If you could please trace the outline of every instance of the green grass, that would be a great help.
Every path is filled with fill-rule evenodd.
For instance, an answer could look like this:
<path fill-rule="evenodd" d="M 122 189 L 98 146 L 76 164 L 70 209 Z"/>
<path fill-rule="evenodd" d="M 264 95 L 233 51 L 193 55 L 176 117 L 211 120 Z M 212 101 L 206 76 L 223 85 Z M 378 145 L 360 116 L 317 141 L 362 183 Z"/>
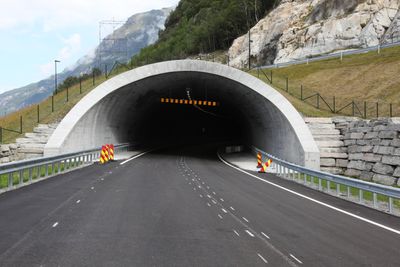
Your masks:
<path fill-rule="evenodd" d="M 376 103 L 379 102 L 378 106 L 379 116 L 390 116 L 390 103 L 392 103 L 392 116 L 400 116 L 400 74 L 400 47 L 394 47 L 392 48 L 382 49 L 380 55 L 375 51 L 364 54 L 345 56 L 341 62 L 339 58 L 331 59 L 304 64 L 291 66 L 277 69 L 272 69 L 272 86 L 277 89 L 302 113 L 307 116 L 321 117 L 339 115 L 332 112 L 323 101 L 323 98 L 333 109 L 333 99 L 335 98 L 336 111 L 344 107 L 349 104 L 354 100 L 355 106 L 354 110 L 356 116 L 360 116 L 364 115 L 364 102 L 366 102 L 367 117 L 372 118 L 376 117 Z M 339 114 L 353 116 L 353 104 L 341 110 Z M 270 84 L 270 80 L 268 80 L 262 72 L 258 73 L 256 69 L 251 72 L 251 74 Z M 301 86 L 303 86 L 303 98 L 313 96 L 305 101 L 301 101 Z M 317 108 L 317 98 L 316 93 L 320 93 L 319 109 Z M 271 70 L 264 70 L 269 79 L 271 76 Z M 286 78 L 290 79 L 289 80 L 288 92 L 286 92 Z"/>

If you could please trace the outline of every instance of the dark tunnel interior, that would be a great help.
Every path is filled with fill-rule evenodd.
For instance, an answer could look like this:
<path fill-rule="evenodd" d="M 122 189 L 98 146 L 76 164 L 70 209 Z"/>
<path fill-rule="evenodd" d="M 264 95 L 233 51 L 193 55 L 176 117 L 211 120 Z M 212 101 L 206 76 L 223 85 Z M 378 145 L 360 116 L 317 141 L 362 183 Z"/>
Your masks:
<path fill-rule="evenodd" d="M 219 77 L 209 74 L 190 72 L 165 74 L 139 81 L 119 90 L 114 94 L 125 95 L 124 101 L 119 101 L 118 111 L 114 114 L 120 119 L 111 119 L 110 123 L 120 121 L 118 132 L 122 134 L 121 138 L 139 146 L 149 146 L 169 144 L 190 144 L 222 142 L 233 144 L 251 144 L 253 127 L 251 121 L 259 119 L 262 106 L 263 99 L 249 89 L 237 83 L 223 77 Z M 259 102 L 258 107 L 253 106 Z M 208 101 L 205 106 L 203 101 Z"/>

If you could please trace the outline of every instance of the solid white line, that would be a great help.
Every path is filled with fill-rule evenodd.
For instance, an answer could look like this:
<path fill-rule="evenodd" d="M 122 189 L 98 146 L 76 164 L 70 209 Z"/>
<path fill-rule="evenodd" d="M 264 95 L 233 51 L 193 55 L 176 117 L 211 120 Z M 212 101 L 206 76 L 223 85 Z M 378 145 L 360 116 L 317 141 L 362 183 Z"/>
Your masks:
<path fill-rule="evenodd" d="M 309 200 L 313 202 L 321 205 L 336 211 L 347 215 L 365 222 L 383 229 L 387 230 L 396 234 L 400 235 L 400 230 L 395 229 L 376 222 L 368 219 L 364 217 L 360 216 L 354 214 L 331 205 L 299 193 L 274 183 L 263 179 L 257 176 L 247 172 L 227 162 L 217 153 L 218 156 L 221 161 L 227 165 L 237 170 L 254 178 L 258 180 L 276 187 L 293 194 L 305 199 Z"/>
<path fill-rule="evenodd" d="M 250 230 L 245 230 L 246 233 L 252 237 L 254 237 L 254 234 L 249 231 Z"/>
<path fill-rule="evenodd" d="M 215 204 L 216 204 L 218 203 L 214 200 L 211 201 Z"/>
<path fill-rule="evenodd" d="M 220 198 L 221 202 L 224 202 L 224 199 Z"/>
<path fill-rule="evenodd" d="M 76 203 L 79 204 L 81 200 L 77 200 Z"/>
<path fill-rule="evenodd" d="M 235 210 L 231 205 L 230 209 L 233 211 L 235 211 Z"/>
<path fill-rule="evenodd" d="M 208 198 L 212 198 L 211 197 L 208 193 L 207 196 Z"/>
<path fill-rule="evenodd" d="M 239 236 L 240 236 L 238 232 L 235 230 L 233 230 L 236 235 Z"/>
<path fill-rule="evenodd" d="M 249 220 L 247 218 L 243 217 L 241 218 L 246 221 L 248 224 Z"/>
<path fill-rule="evenodd" d="M 58 222 L 56 222 L 51 226 L 54 228 L 58 226 Z"/>
<path fill-rule="evenodd" d="M 258 253 L 256 254 L 262 259 L 260 260 L 264 261 L 264 263 L 268 264 L 268 262 L 263 256 Z"/>
<path fill-rule="evenodd" d="M 218 216 L 220 219 L 224 219 L 223 218 L 219 213 Z"/>
<path fill-rule="evenodd" d="M 133 158 L 129 158 L 129 159 L 124 161 L 119 164 L 122 165 L 123 165 L 131 161 L 144 155 L 154 150 L 155 149 L 147 151 L 141 153 L 137 155 L 132 157 Z"/>
<path fill-rule="evenodd" d="M 226 210 L 222 208 L 221 210 L 225 213 L 227 213 L 227 211 Z"/>
<path fill-rule="evenodd" d="M 268 239 L 270 239 L 270 237 L 264 233 L 262 232 L 260 233 Z"/>
<path fill-rule="evenodd" d="M 295 255 L 290 254 L 291 257 L 299 263 L 302 264 L 302 261 L 301 261 L 294 256 Z"/>
<path fill-rule="evenodd" d="M 207 202 L 207 204 L 210 208 L 211 206 L 211 204 Z"/>

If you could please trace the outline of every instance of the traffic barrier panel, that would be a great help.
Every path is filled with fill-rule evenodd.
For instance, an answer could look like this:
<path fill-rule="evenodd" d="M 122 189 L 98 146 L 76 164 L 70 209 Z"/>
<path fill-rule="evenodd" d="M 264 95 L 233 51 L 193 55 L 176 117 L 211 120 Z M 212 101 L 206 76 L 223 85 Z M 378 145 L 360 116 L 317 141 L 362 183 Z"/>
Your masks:
<path fill-rule="evenodd" d="M 257 153 L 257 168 L 262 168 L 262 158 L 261 153 Z"/>
<path fill-rule="evenodd" d="M 107 148 L 106 146 L 102 146 L 102 149 L 100 155 L 100 163 L 103 164 L 107 163 L 109 159 L 108 154 Z"/>
<path fill-rule="evenodd" d="M 115 145 L 111 144 L 109 146 L 109 159 L 112 161 L 114 161 L 114 146 Z"/>

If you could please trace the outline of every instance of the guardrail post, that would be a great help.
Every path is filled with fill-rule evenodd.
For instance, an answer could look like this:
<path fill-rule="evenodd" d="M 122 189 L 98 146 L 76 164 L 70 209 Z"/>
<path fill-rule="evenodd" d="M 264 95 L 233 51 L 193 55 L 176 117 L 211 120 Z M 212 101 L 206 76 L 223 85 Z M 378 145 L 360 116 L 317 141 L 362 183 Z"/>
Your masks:
<path fill-rule="evenodd" d="M 389 209 L 389 213 L 391 213 L 392 215 L 393 211 L 393 198 L 391 197 L 389 197 L 388 202 Z"/>
<path fill-rule="evenodd" d="M 327 184 L 327 192 L 330 193 L 330 182 L 328 179 Z"/>
<path fill-rule="evenodd" d="M 32 168 L 33 167 L 29 168 L 29 183 L 33 182 L 32 181 Z"/>
<path fill-rule="evenodd" d="M 318 180 L 319 185 L 318 183 L 319 189 L 321 192 L 322 190 L 322 181 L 320 177 Z"/>
<path fill-rule="evenodd" d="M 340 184 L 337 183 L 336 186 L 336 193 L 338 197 L 340 194 Z"/>
<path fill-rule="evenodd" d="M 363 202 L 363 192 L 360 188 L 359 190 L 359 203 L 362 204 Z"/>
<path fill-rule="evenodd" d="M 376 208 L 377 208 L 377 194 L 375 193 L 373 193 L 373 207 Z"/>
<path fill-rule="evenodd" d="M 347 186 L 347 198 L 350 198 L 351 192 L 350 188 L 351 187 Z"/>
<path fill-rule="evenodd" d="M 22 185 L 23 183 L 23 170 L 22 168 L 19 172 L 19 185 Z"/>
<path fill-rule="evenodd" d="M 8 173 L 8 187 L 10 190 L 13 186 L 13 173 Z"/>
<path fill-rule="evenodd" d="M 270 71 L 271 75 L 271 84 L 273 84 L 273 71 L 272 70 Z"/>

